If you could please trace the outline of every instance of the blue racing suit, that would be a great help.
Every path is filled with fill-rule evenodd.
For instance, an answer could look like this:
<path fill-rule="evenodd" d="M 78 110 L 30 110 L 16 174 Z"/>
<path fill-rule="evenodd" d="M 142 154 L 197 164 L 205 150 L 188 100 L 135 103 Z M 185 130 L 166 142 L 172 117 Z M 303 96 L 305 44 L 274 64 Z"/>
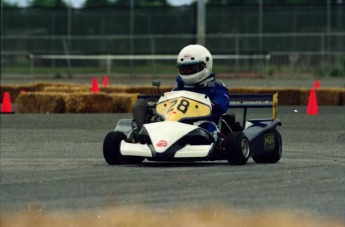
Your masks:
<path fill-rule="evenodd" d="M 176 79 L 177 87 L 172 90 L 176 91 L 181 90 L 185 90 L 200 93 L 207 95 L 210 99 L 212 104 L 212 116 L 204 120 L 212 121 L 216 125 L 218 125 L 219 119 L 222 114 L 226 113 L 229 107 L 229 90 L 225 87 L 224 83 L 215 79 L 215 75 L 212 73 L 210 76 L 200 83 L 194 86 L 186 85 L 183 81 L 179 75 Z M 207 131 L 211 132 L 215 131 L 214 126 L 206 125 L 200 127 L 204 127 Z"/>

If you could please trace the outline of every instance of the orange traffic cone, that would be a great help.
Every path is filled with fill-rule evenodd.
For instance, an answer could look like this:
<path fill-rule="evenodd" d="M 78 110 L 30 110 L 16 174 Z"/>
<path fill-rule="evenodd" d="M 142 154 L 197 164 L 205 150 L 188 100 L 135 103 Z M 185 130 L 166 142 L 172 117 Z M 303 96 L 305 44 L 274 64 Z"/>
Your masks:
<path fill-rule="evenodd" d="M 103 86 L 107 87 L 109 84 L 108 77 L 105 75 L 103 78 Z"/>
<path fill-rule="evenodd" d="M 317 101 L 315 88 L 311 88 L 310 91 L 308 104 L 307 111 L 307 115 L 318 115 L 318 106 Z"/>
<path fill-rule="evenodd" d="M 92 86 L 91 90 L 94 94 L 95 93 L 99 92 L 98 81 L 98 79 L 97 78 L 93 78 L 92 81 Z"/>
<path fill-rule="evenodd" d="M 315 80 L 314 83 L 314 87 L 316 88 L 320 88 L 320 80 Z"/>
<path fill-rule="evenodd" d="M 4 114 L 12 114 L 15 112 L 12 110 L 12 106 L 10 98 L 9 92 L 4 92 L 4 95 L 1 109 L 1 113 Z"/>

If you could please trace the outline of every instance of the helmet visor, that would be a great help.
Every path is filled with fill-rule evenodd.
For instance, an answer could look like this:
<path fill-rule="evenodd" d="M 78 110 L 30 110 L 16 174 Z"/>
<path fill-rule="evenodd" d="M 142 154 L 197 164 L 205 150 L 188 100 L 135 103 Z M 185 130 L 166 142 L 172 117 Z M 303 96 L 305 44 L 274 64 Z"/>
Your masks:
<path fill-rule="evenodd" d="M 203 62 L 191 62 L 193 63 L 188 63 L 178 64 L 177 68 L 178 68 L 180 74 L 183 75 L 191 75 L 201 71 L 205 68 L 206 64 Z"/>

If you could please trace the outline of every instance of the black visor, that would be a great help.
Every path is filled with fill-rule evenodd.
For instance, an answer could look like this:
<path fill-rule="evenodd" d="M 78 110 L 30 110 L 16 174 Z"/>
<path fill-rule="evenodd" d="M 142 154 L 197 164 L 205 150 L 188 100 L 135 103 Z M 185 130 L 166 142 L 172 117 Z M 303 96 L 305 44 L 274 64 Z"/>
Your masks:
<path fill-rule="evenodd" d="M 178 64 L 178 67 L 177 65 L 180 74 L 183 75 L 189 75 L 194 74 L 201 71 L 205 68 L 206 64 L 203 62 L 194 62 L 192 63 L 188 63 Z"/>

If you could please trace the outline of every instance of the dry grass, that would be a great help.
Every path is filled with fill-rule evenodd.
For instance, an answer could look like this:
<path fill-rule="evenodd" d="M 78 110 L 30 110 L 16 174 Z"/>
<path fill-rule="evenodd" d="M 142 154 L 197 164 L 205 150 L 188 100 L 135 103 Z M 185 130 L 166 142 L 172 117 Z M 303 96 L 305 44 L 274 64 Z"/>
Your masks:
<path fill-rule="evenodd" d="M 168 211 L 156 211 L 139 208 L 114 208 L 97 211 L 82 211 L 70 213 L 64 212 L 46 212 L 43 210 L 35 210 L 3 215 L 0 220 L 0 226 L 5 227 L 25 226 L 29 227 L 46 226 L 91 226 L 95 227 L 100 226 L 118 226 L 143 227 L 148 226 L 152 227 L 171 226 L 192 227 L 221 226 L 262 227 L 272 226 L 279 227 L 319 227 L 323 226 L 334 227 L 343 226 L 342 220 L 324 219 L 318 217 L 314 217 L 274 211 L 267 211 L 263 213 L 241 213 L 237 211 L 232 211 L 219 208 L 209 207 L 204 208 L 194 209 L 181 208 Z"/>

